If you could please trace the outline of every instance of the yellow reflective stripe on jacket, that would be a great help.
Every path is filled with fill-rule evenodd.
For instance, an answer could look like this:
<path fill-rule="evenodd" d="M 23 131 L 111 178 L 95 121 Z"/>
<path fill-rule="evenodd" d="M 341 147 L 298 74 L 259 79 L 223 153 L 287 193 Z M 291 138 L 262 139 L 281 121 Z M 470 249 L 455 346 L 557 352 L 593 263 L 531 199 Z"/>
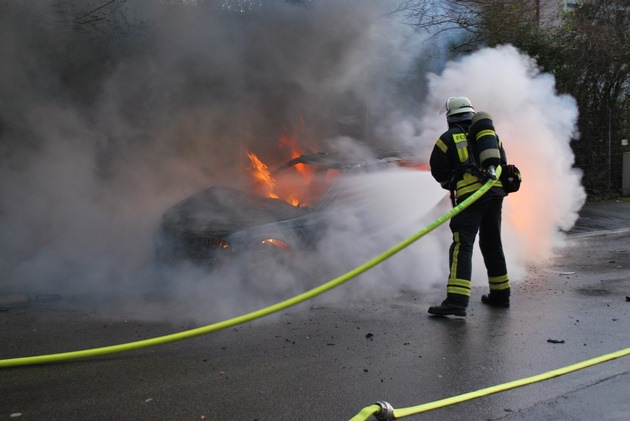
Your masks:
<path fill-rule="evenodd" d="M 448 149 L 447 145 L 443 142 L 441 138 L 436 142 L 436 146 L 445 154 L 446 154 Z"/>
<path fill-rule="evenodd" d="M 476 191 L 482 187 L 482 184 L 477 176 L 473 175 L 469 173 L 464 173 L 462 179 L 456 183 L 456 196 L 460 197 L 465 194 L 471 193 Z"/>
<path fill-rule="evenodd" d="M 468 160 L 468 148 L 467 135 L 463 133 L 457 133 L 452 135 L 457 151 L 460 162 L 463 163 Z"/>
<path fill-rule="evenodd" d="M 456 197 L 460 197 L 463 195 L 476 191 L 483 186 L 483 183 L 479 181 L 478 177 L 465 173 L 464 175 L 464 179 L 457 183 L 456 193 Z M 493 187 L 499 187 L 504 188 L 500 180 L 497 180 Z"/>

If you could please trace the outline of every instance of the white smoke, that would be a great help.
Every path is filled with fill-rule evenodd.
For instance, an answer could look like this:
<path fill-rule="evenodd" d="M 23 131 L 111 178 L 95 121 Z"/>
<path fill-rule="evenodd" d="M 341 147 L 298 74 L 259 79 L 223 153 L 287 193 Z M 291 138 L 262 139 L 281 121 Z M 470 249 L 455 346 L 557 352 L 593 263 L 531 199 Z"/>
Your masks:
<path fill-rule="evenodd" d="M 490 112 L 507 153 L 508 161 L 517 165 L 523 174 L 523 182 L 520 191 L 511 195 L 504 201 L 504 219 L 503 230 L 504 244 L 512 279 L 519 280 L 525 275 L 525 265 L 539 263 L 552 256 L 555 248 L 564 244 L 564 232 L 572 227 L 587 196 L 581 185 L 581 172 L 573 167 L 574 157 L 569 143 L 576 136 L 577 106 L 573 97 L 557 93 L 553 76 L 539 72 L 533 59 L 521 53 L 511 46 L 486 48 L 447 65 L 441 75 L 429 74 L 429 95 L 420 122 L 423 132 L 413 141 L 425 146 L 427 152 L 446 126 L 438 111 L 449 96 L 468 96 L 476 110 Z M 475 265 L 477 278 L 483 279 L 483 263 L 477 259 Z"/>
<path fill-rule="evenodd" d="M 301 132 L 300 144 L 308 152 L 316 151 L 340 137 L 366 133 L 368 122 L 373 127 L 395 107 L 395 84 L 414 60 L 406 47 L 410 28 L 395 22 L 389 2 L 314 2 L 305 7 L 274 0 L 244 13 L 190 3 L 140 1 L 123 2 L 121 27 L 102 28 L 72 22 L 72 18 L 90 12 L 90 5 L 39 0 L 31 2 L 5 2 L 0 17 L 0 92 L 4 100 L 0 106 L 0 292 L 83 294 L 128 294 L 150 290 L 157 278 L 153 268 L 153 241 L 163 211 L 180 200 L 210 185 L 247 186 L 246 151 L 253 151 L 271 166 L 286 162 L 292 156 L 278 150 L 278 138 L 287 130 Z M 201 276 L 195 270 L 179 275 L 190 290 L 172 291 L 176 294 L 201 296 Z M 234 303 L 233 312 L 246 300 L 228 282 L 222 303 Z M 380 140 L 371 134 L 365 147 L 380 146 Z M 67 12 L 67 19 L 59 19 L 57 14 Z M 373 110 L 367 122 L 366 109 Z M 138 32 L 128 38 L 125 31 Z"/>
<path fill-rule="evenodd" d="M 416 115 L 398 115 L 381 128 L 407 148 L 428 159 L 436 140 L 447 128 L 444 114 L 439 113 L 448 97 L 465 95 L 471 99 L 476 110 L 490 112 L 510 162 L 516 164 L 522 172 L 524 181 L 519 191 L 504 200 L 503 242 L 511 281 L 517 283 L 525 278 L 529 266 L 545 263 L 564 242 L 565 234 L 575 223 L 587 196 L 580 183 L 581 172 L 573 167 L 574 157 L 569 144 L 576 135 L 577 107 L 573 97 L 556 93 L 553 76 L 539 72 L 534 61 L 511 46 L 484 49 L 447 64 L 441 74 L 428 74 L 428 93 L 423 109 Z M 328 261 L 361 263 L 385 250 L 386 246 L 417 231 L 450 208 L 450 203 L 444 200 L 430 212 L 418 204 L 436 205 L 441 197 L 433 179 L 412 180 L 394 172 L 388 177 L 363 177 L 351 183 L 352 196 L 361 208 L 371 209 L 367 218 L 353 226 L 337 227 L 346 249 L 338 246 L 326 255 Z M 372 295 L 398 287 L 422 291 L 431 286 L 445 285 L 448 274 L 447 257 L 451 236 L 447 223 L 389 261 L 366 274 L 357 284 L 369 286 Z M 487 275 L 478 247 L 473 257 L 473 285 L 487 286 Z M 360 238 L 361 250 L 353 249 L 347 238 Z M 348 293 L 357 294 L 357 288 Z"/>
<path fill-rule="evenodd" d="M 337 194 L 342 198 L 332 210 L 330 231 L 319 245 L 318 257 L 330 268 L 337 268 L 339 274 L 372 260 L 433 222 L 443 211 L 437 205 L 445 199 L 446 194 L 432 178 L 429 172 L 410 169 L 393 169 L 348 177 L 338 185 Z M 362 275 L 348 291 L 353 296 L 364 294 L 374 295 L 384 291 L 394 291 L 402 288 L 423 289 L 441 275 L 442 265 L 436 262 L 446 263 L 447 256 L 442 251 L 439 238 L 432 233 Z"/>

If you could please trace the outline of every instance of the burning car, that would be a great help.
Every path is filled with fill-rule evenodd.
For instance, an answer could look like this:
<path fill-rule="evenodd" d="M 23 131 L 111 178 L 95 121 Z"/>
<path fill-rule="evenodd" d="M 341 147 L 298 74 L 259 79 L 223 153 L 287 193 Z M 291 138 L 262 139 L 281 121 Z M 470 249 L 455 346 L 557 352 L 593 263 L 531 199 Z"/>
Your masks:
<path fill-rule="evenodd" d="M 270 260 L 289 261 L 295 252 L 309 250 L 315 245 L 326 228 L 325 212 L 340 198 L 336 187 L 343 178 L 360 172 L 381 170 L 393 167 L 412 167 L 425 170 L 427 166 L 415 159 L 404 158 L 397 154 L 384 154 L 368 160 L 350 160 L 342 158 L 338 153 L 322 153 L 297 156 L 273 172 L 259 171 L 257 177 L 262 177 L 274 188 L 261 195 L 247 193 L 237 189 L 218 186 L 210 187 L 174 205 L 163 214 L 156 246 L 157 258 L 160 263 L 173 264 L 186 261 L 209 267 L 214 267 L 243 259 L 256 264 Z M 249 156 L 253 164 L 260 166 L 255 156 Z M 297 172 L 302 174 L 298 181 Z"/>

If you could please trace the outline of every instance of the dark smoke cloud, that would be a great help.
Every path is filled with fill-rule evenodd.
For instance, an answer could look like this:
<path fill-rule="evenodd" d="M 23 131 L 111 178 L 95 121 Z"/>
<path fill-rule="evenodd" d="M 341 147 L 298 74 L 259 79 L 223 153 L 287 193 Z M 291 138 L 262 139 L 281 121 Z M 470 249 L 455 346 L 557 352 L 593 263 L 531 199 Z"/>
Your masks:
<path fill-rule="evenodd" d="M 104 3 L 42 1 L 3 1 L 0 28 L 0 94 L 0 194 L 0 285 L 5 291 L 20 290 L 43 292 L 100 292 L 127 291 L 135 285 L 152 282 L 153 234 L 163 211 L 177 201 L 211 184 L 245 186 L 246 151 L 254 151 L 273 167 L 290 159 L 288 152 L 278 150 L 278 139 L 284 132 L 298 133 L 302 148 L 309 152 L 342 144 L 347 151 L 358 140 L 369 146 L 389 146 L 374 128 L 395 109 L 397 82 L 406 74 L 414 56 L 409 51 L 409 30 L 389 14 L 390 2 L 325 1 L 296 5 L 278 1 L 258 2 L 244 13 L 229 11 L 218 2 L 213 5 L 170 4 L 142 0 L 117 3 L 89 14 Z M 107 17 L 101 22 L 91 17 Z"/>

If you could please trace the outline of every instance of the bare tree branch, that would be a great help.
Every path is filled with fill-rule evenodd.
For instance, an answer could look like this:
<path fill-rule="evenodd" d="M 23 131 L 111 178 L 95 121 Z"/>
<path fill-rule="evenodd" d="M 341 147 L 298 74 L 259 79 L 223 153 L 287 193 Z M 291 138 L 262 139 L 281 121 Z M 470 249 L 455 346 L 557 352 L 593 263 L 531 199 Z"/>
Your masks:
<path fill-rule="evenodd" d="M 119 0 L 111 0 L 94 9 L 74 19 L 73 22 L 79 24 L 85 24 L 96 20 L 100 20 L 104 19 L 104 17 L 100 18 L 92 18 L 91 20 L 85 21 L 80 21 L 84 18 L 91 15 L 99 10 L 100 10 L 118 1 Z"/>

